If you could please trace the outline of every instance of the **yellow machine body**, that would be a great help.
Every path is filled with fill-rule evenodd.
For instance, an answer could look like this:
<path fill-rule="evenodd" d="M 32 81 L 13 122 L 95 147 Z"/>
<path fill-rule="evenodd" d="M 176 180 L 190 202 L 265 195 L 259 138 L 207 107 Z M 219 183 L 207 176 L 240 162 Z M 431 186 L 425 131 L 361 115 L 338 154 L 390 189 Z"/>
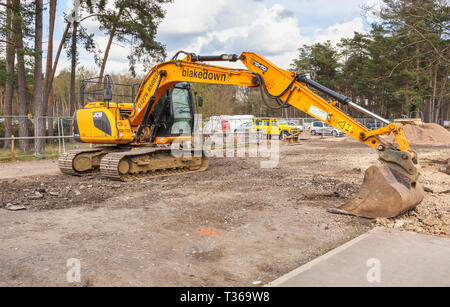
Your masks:
<path fill-rule="evenodd" d="M 75 138 L 82 142 L 87 143 L 116 144 L 125 144 L 130 143 L 133 139 L 131 127 L 129 121 L 120 117 L 121 112 L 123 114 L 127 111 L 132 111 L 132 104 L 128 103 L 117 104 L 112 102 L 108 103 L 104 102 L 95 102 L 88 104 L 82 109 L 76 111 L 73 120 L 73 130 Z"/>

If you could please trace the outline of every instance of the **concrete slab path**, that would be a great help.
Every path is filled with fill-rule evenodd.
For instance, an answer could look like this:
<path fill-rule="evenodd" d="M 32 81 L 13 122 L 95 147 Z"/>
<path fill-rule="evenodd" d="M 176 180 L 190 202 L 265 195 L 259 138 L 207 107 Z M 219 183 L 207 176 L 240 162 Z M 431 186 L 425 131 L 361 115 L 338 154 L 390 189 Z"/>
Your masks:
<path fill-rule="evenodd" d="M 306 286 L 435 286 L 450 286 L 450 238 L 439 237 L 383 228 L 376 228 L 356 238 L 320 257 L 304 265 L 268 284 L 267 286 L 295 287 Z"/>

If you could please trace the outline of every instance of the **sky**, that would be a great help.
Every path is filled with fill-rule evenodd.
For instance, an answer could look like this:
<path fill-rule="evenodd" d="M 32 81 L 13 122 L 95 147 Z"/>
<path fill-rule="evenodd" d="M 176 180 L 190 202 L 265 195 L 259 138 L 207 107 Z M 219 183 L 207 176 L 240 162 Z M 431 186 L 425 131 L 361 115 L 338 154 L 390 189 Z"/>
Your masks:
<path fill-rule="evenodd" d="M 239 54 L 244 51 L 259 53 L 281 68 L 288 68 L 292 61 L 298 54 L 298 49 L 304 45 L 330 40 L 334 45 L 342 38 L 352 37 L 354 32 L 368 32 L 370 24 L 362 15 L 362 5 L 375 5 L 380 0 L 174 0 L 174 3 L 165 4 L 166 16 L 158 29 L 157 40 L 166 46 L 168 59 L 179 50 L 205 55 L 214 55 L 226 53 Z M 106 73 L 128 73 L 127 55 L 130 47 L 115 43 L 111 49 L 106 69 Z M 55 29 L 55 53 L 65 27 L 63 16 L 73 8 L 73 0 L 58 0 L 57 17 Z M 97 21 L 93 17 L 82 22 L 90 33 L 95 33 L 95 40 L 98 48 L 104 51 L 108 38 L 99 30 Z M 95 69 L 94 56 L 80 49 L 79 65 Z M 58 67 L 58 71 L 70 67 L 70 61 L 63 52 Z M 44 38 L 47 37 L 48 24 L 44 23 Z M 145 74 L 144 68 L 140 66 L 137 73 Z M 244 68 L 239 64 L 233 64 L 234 67 Z M 48 16 L 45 12 L 43 20 L 48 20 Z"/>

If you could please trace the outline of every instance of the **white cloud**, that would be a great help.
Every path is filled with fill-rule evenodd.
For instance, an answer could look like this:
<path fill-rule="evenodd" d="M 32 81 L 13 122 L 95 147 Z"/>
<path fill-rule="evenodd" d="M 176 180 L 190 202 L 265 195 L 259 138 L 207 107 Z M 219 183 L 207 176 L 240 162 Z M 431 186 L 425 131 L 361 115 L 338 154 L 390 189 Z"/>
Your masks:
<path fill-rule="evenodd" d="M 195 6 L 201 1 L 176 2 L 173 6 L 169 7 L 166 18 L 160 27 L 159 38 L 166 41 L 169 55 L 181 49 L 191 52 L 206 54 L 237 53 L 244 51 L 251 51 L 260 53 L 266 56 L 279 57 L 297 50 L 298 42 L 302 40 L 298 26 L 298 21 L 292 12 L 287 10 L 282 5 L 276 4 L 268 8 L 264 1 L 244 0 L 219 1 L 203 2 L 201 11 Z M 290 59 L 281 57 L 284 62 L 276 64 L 285 66 L 289 65 Z M 191 7 L 194 7 L 199 14 L 190 15 Z M 201 19 L 204 14 L 207 18 Z M 178 16 L 178 19 L 171 17 Z"/>
<path fill-rule="evenodd" d="M 177 0 L 173 3 L 166 4 L 167 15 L 159 27 L 157 39 L 166 46 L 169 59 L 176 51 L 181 50 L 208 55 L 226 53 L 239 53 L 243 51 L 257 52 L 266 57 L 275 64 L 283 68 L 288 68 L 292 60 L 297 57 L 299 48 L 304 44 L 329 41 L 336 44 L 343 37 L 351 37 L 354 31 L 364 32 L 364 22 L 360 14 L 360 3 L 367 2 L 373 3 L 379 0 L 344 0 L 333 2 L 326 0 L 218 0 L 211 1 L 198 0 Z M 115 44 L 110 52 L 110 60 L 107 65 L 106 72 L 128 72 L 128 65 L 127 56 L 129 52 L 129 48 Z M 83 21 L 83 25 L 87 27 L 90 33 L 95 33 L 95 40 L 99 49 L 104 51 L 108 37 L 99 31 L 97 22 L 94 18 Z M 93 56 L 80 49 L 80 64 L 86 66 L 94 66 Z M 335 19 L 323 18 L 335 14 Z M 139 69 L 141 74 L 145 73 L 144 69 Z"/>
<path fill-rule="evenodd" d="M 194 0 L 190 1 L 179 1 L 167 7 L 167 15 L 160 27 L 158 38 L 167 45 L 168 55 L 170 56 L 180 49 L 191 52 L 206 54 L 237 53 L 244 51 L 258 52 L 280 67 L 287 68 L 298 53 L 298 48 L 305 44 L 329 41 L 336 43 L 343 37 L 351 37 L 354 31 L 364 32 L 363 19 L 360 17 L 315 29 L 312 36 L 306 36 L 301 33 L 302 27 L 307 25 L 304 20 L 302 24 L 295 12 L 287 9 L 284 5 L 287 1 L 281 1 L 270 5 L 265 1 L 243 0 L 223 0 L 211 1 Z M 327 11 L 334 10 L 328 1 L 307 1 L 303 5 L 311 9 L 312 14 L 319 9 Z M 355 4 L 355 10 L 359 10 L 359 6 Z M 349 0 L 354 3 L 360 0 Z"/>
<path fill-rule="evenodd" d="M 190 1 L 178 1 L 173 4 L 168 4 L 166 17 L 159 27 L 159 32 L 163 34 L 176 35 L 189 35 L 207 32 L 210 28 L 210 27 L 216 23 L 215 18 L 220 9 L 225 5 L 226 1 L 222 0 L 211 1 L 197 0 L 192 0 Z"/>
<path fill-rule="evenodd" d="M 348 38 L 353 37 L 354 32 L 365 32 L 364 29 L 363 20 L 360 16 L 350 21 L 342 23 L 335 24 L 324 29 L 319 29 L 315 31 L 314 40 L 316 42 L 324 42 L 328 40 L 333 44 L 337 44 L 341 38 Z"/>

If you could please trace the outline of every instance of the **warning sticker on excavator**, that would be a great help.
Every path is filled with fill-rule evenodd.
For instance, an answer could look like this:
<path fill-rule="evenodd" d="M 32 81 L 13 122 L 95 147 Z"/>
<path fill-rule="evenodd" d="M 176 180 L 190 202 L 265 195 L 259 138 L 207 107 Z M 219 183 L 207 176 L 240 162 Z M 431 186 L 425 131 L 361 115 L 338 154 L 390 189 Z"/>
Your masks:
<path fill-rule="evenodd" d="M 327 119 L 327 112 L 324 111 L 318 108 L 313 105 L 310 106 L 309 112 L 310 114 L 315 116 L 324 121 Z"/>
<path fill-rule="evenodd" d="M 341 128 L 339 129 L 343 131 L 350 132 L 352 130 L 353 126 L 352 124 L 345 122 L 347 121 L 341 120 L 339 121 L 337 121 L 338 127 Z"/>

